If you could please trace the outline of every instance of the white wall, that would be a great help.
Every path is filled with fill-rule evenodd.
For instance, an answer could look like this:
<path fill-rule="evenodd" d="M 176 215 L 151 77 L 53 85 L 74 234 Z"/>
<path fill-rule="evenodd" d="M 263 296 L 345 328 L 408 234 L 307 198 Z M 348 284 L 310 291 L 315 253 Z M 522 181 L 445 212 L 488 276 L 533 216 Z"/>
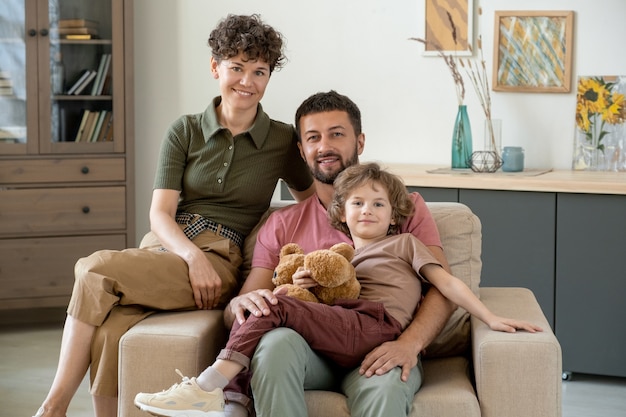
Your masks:
<path fill-rule="evenodd" d="M 135 65 L 137 232 L 138 240 L 148 229 L 147 217 L 159 145 L 168 124 L 181 114 L 201 112 L 218 92 L 217 82 L 210 77 L 208 35 L 217 22 L 228 13 L 258 13 L 286 37 L 289 62 L 284 69 L 274 74 L 262 103 L 271 117 L 291 123 L 296 108 L 303 99 L 316 92 L 334 89 L 351 97 L 361 108 L 367 140 L 363 160 L 449 165 L 452 128 L 457 106 L 453 83 L 445 64 L 437 57 L 422 57 L 422 45 L 406 39 L 413 36 L 422 36 L 424 28 L 424 0 L 324 0 L 310 1 L 278 0 L 239 0 L 217 1 L 195 0 L 135 0 Z M 565 94 L 545 94 L 492 92 L 494 118 L 503 119 L 503 145 L 517 145 L 525 147 L 527 168 L 570 169 L 574 134 L 575 82 L 577 75 L 626 74 L 626 58 L 622 44 L 626 36 L 626 0 L 475 0 L 475 33 L 481 32 L 488 66 L 492 65 L 494 10 L 575 10 L 572 92 Z M 483 141 L 483 114 L 471 88 L 466 96 L 476 149 L 481 149 Z M 479 2 L 483 9 L 483 17 L 476 16 Z"/>

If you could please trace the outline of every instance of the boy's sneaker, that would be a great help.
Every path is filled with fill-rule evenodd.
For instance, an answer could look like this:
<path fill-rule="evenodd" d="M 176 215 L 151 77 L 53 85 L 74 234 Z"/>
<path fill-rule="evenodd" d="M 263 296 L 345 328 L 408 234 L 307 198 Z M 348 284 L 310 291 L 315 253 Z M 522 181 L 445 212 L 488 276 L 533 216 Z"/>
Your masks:
<path fill-rule="evenodd" d="M 210 392 L 202 390 L 196 383 L 196 378 L 191 378 L 184 377 L 180 371 L 175 370 L 183 379 L 181 383 L 174 385 L 167 390 L 162 392 L 153 394 L 141 393 L 137 394 L 134 401 L 135 405 L 142 410 L 158 416 L 175 417 L 224 417 L 224 398 L 222 389 L 218 388 Z"/>

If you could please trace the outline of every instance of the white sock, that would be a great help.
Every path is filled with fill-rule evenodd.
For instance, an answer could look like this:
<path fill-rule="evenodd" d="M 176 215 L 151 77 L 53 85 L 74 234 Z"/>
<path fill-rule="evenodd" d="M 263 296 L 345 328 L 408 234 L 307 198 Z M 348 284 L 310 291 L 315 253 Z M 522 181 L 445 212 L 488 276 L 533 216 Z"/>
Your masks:
<path fill-rule="evenodd" d="M 199 387 L 204 390 L 210 392 L 217 388 L 223 388 L 229 383 L 229 379 L 223 375 L 211 366 L 206 369 L 197 377 L 196 381 Z"/>

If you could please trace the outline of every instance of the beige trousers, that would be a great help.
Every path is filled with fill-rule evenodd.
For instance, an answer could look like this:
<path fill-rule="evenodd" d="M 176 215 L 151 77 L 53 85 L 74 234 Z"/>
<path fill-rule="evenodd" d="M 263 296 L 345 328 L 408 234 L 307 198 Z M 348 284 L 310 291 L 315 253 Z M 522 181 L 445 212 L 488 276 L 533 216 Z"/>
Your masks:
<path fill-rule="evenodd" d="M 197 309 L 189 281 L 187 264 L 178 256 L 164 250 L 153 233 L 148 233 L 141 242 L 140 247 L 121 251 L 103 250 L 78 260 L 75 267 L 75 282 L 67 313 L 74 318 L 97 327 L 92 343 L 90 370 L 91 394 L 101 396 L 118 397 L 118 347 L 121 336 L 134 325 L 156 311 L 191 310 Z M 241 249 L 229 240 L 209 231 L 204 231 L 193 239 L 194 243 L 203 250 L 222 280 L 222 294 L 219 307 L 224 307 L 239 288 L 240 273 L 238 269 L 242 262 Z"/>

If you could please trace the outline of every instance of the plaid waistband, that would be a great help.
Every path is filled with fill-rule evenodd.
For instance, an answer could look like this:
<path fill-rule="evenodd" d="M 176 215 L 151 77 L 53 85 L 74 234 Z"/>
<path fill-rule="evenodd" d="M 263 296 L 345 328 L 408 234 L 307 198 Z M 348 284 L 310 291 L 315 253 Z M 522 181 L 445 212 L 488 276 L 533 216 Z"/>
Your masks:
<path fill-rule="evenodd" d="M 221 236 L 229 239 L 234 243 L 241 248 L 244 242 L 244 236 L 238 232 L 234 230 L 210 220 L 200 215 L 182 212 L 176 214 L 176 222 L 179 224 L 186 225 L 183 231 L 187 237 L 191 240 L 205 230 L 209 230 Z"/>

